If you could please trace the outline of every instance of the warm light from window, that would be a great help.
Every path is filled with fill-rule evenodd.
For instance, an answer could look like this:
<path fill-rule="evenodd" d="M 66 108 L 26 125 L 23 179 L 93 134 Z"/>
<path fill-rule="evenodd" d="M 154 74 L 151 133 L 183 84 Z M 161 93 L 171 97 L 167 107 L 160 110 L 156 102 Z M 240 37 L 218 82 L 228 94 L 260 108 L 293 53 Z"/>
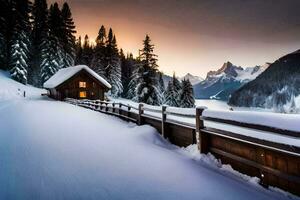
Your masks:
<path fill-rule="evenodd" d="M 79 88 L 86 88 L 86 82 L 81 82 L 80 80 L 79 84 Z"/>
<path fill-rule="evenodd" d="M 79 93 L 79 97 L 82 98 L 86 98 L 86 91 L 80 91 Z"/>

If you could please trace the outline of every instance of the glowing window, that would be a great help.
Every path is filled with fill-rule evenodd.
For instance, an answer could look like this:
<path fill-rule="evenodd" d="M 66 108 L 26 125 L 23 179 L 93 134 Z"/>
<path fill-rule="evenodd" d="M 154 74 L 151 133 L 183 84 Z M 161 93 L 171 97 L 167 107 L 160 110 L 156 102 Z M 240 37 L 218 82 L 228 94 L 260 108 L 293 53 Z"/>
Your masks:
<path fill-rule="evenodd" d="M 86 91 L 80 91 L 79 93 L 79 97 L 82 98 L 86 98 Z"/>
<path fill-rule="evenodd" d="M 79 88 L 86 88 L 86 82 L 84 82 L 80 81 L 79 84 Z"/>

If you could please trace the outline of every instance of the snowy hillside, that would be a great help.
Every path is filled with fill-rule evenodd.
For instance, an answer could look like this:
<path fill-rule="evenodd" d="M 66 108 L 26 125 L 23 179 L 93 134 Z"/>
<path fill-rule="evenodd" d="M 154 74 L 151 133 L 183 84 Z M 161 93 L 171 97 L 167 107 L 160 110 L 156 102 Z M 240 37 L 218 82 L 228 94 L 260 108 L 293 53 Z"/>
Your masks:
<path fill-rule="evenodd" d="M 220 69 L 216 71 L 212 71 L 208 72 L 206 79 L 198 84 L 194 85 L 194 93 L 196 98 L 201 99 L 214 99 L 227 100 L 232 93 L 246 83 L 254 79 L 268 67 L 268 64 L 261 66 L 250 67 L 246 68 L 238 67 L 229 62 L 223 64 L 223 65 Z"/>
<path fill-rule="evenodd" d="M 42 90 L 22 85 L 10 79 L 6 73 L 1 72 L 0 81 L 0 92 L 4 94 L 0 100 L 0 116 L 6 116 L 0 118 L 0 199 L 50 199 L 181 199 L 195 199 L 195 197 L 202 199 L 253 199 L 253 194 L 257 200 L 273 199 L 290 199 L 295 197 L 277 190 L 267 190 L 258 184 L 258 179 L 249 177 L 236 172 L 228 165 L 222 165 L 211 155 L 200 155 L 195 145 L 182 149 L 172 145 L 162 138 L 155 129 L 147 125 L 138 127 L 134 124 L 125 122 L 117 118 L 65 103 L 51 100 L 40 96 Z M 14 92 L 24 89 L 28 95 L 25 99 Z M 169 176 L 171 168 L 173 175 Z"/>
<path fill-rule="evenodd" d="M 277 60 L 269 66 L 267 70 L 262 73 L 254 80 L 246 84 L 234 93 L 233 94 L 229 101 L 230 104 L 235 106 L 252 107 L 260 107 L 264 108 L 273 109 L 277 112 L 281 112 L 300 113 L 300 66 L 300 50 L 299 50 L 281 58 Z"/>
<path fill-rule="evenodd" d="M 24 98 L 24 93 L 25 91 L 25 96 L 29 98 L 38 98 L 40 97 L 42 93 L 46 93 L 46 90 L 36 88 L 29 86 L 24 85 L 11 79 L 9 73 L 5 71 L 0 70 L 0 99 L 1 101 L 6 100 L 11 100 Z"/>

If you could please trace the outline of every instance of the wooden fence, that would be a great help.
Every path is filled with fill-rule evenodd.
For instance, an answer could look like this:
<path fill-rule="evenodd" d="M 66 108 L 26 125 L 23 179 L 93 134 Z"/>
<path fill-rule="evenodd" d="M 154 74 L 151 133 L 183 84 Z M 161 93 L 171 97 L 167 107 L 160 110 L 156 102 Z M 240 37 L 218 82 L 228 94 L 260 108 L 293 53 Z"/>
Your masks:
<path fill-rule="evenodd" d="M 298 139 L 300 144 L 300 133 L 295 131 L 290 131 L 266 126 L 247 123 L 243 123 L 236 121 L 210 117 L 201 116 L 205 108 L 197 108 L 195 114 L 185 114 L 168 110 L 166 106 L 163 106 L 159 109 L 152 107 L 147 107 L 140 103 L 137 107 L 120 103 L 108 102 L 96 100 L 79 100 L 67 99 L 66 101 L 73 104 L 104 113 L 116 116 L 128 121 L 134 122 L 139 125 L 148 124 L 156 128 L 164 138 L 168 138 L 171 143 L 180 146 L 187 146 L 193 144 L 197 144 L 201 153 L 211 153 L 222 161 L 223 164 L 230 164 L 234 169 L 251 176 L 259 177 L 263 186 L 275 186 L 300 196 L 300 148 L 295 146 L 272 142 L 234 133 L 224 130 L 207 127 L 205 127 L 205 122 L 211 122 L 215 123 L 235 126 L 253 130 L 266 131 L 277 134 Z M 170 116 L 195 120 L 195 124 L 185 123 L 179 120 L 172 120 Z"/>

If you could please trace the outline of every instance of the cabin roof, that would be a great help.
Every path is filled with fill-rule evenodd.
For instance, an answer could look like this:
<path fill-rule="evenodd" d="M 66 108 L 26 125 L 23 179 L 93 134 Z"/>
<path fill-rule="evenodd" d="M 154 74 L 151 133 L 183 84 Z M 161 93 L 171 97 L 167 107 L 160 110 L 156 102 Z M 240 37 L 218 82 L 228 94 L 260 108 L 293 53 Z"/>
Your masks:
<path fill-rule="evenodd" d="M 43 84 L 44 88 L 54 88 L 58 86 L 79 72 L 79 71 L 84 70 L 108 88 L 111 88 L 111 86 L 104 78 L 100 76 L 86 65 L 77 65 L 79 66 L 70 67 L 61 69 L 58 71 L 49 79 Z"/>

